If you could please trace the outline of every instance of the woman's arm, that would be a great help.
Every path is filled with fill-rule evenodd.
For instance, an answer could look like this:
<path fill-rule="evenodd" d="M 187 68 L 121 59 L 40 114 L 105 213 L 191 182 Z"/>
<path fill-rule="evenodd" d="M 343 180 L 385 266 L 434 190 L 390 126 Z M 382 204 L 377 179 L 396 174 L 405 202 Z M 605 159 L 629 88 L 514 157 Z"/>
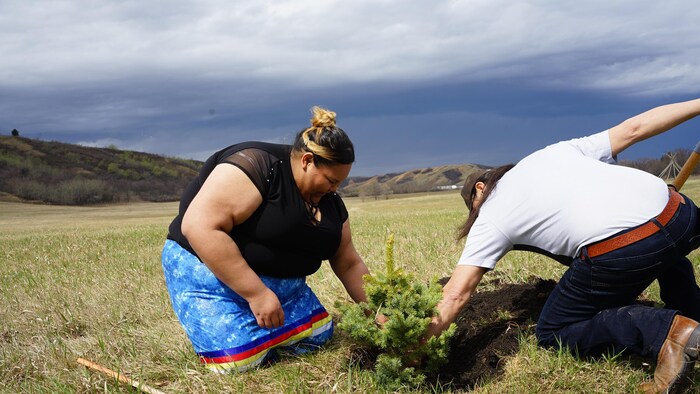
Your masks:
<path fill-rule="evenodd" d="M 443 288 L 443 295 L 442 299 L 437 306 L 439 312 L 438 316 L 435 316 L 429 326 L 426 338 L 439 335 L 443 331 L 454 321 L 461 310 L 471 297 L 483 276 L 488 270 L 482 267 L 463 265 L 458 265 L 447 284 Z"/>
<path fill-rule="evenodd" d="M 618 125 L 610 129 L 609 136 L 611 144 L 613 157 L 635 143 L 662 133 L 688 120 L 700 115 L 700 99 L 697 99 L 688 101 L 670 104 L 657 107 L 626 120 Z"/>
<path fill-rule="evenodd" d="M 335 254 L 329 261 L 334 272 L 341 282 L 352 299 L 356 302 L 367 302 L 366 294 L 363 288 L 363 276 L 370 273 L 368 269 L 354 247 L 352 240 L 349 219 L 343 224 L 342 231 L 341 242 L 339 247 Z"/>
<path fill-rule="evenodd" d="M 182 232 L 203 263 L 213 272 L 215 276 L 235 292 L 247 300 L 259 326 L 269 328 L 281 326 L 284 322 L 284 315 L 280 302 L 274 293 L 266 287 L 242 256 L 238 247 L 228 234 L 234 226 L 243 222 L 262 204 L 262 196 L 249 178 L 238 167 L 228 164 L 218 164 L 208 177 L 186 211 L 182 223 Z"/>

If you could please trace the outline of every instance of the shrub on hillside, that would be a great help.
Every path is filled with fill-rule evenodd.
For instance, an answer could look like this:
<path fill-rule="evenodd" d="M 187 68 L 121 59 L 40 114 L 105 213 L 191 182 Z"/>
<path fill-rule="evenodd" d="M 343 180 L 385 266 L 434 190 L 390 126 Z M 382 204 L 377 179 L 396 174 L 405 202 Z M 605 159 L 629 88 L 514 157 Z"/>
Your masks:
<path fill-rule="evenodd" d="M 393 234 L 386 241 L 385 255 L 386 263 L 386 272 L 364 278 L 364 286 L 369 302 L 340 306 L 342 317 L 337 327 L 347 332 L 350 336 L 364 345 L 374 349 L 381 353 L 377 358 L 375 366 L 377 382 L 381 385 L 390 389 L 399 389 L 406 386 L 414 387 L 422 383 L 426 377 L 425 373 L 434 373 L 446 359 L 450 340 L 456 329 L 455 323 L 439 336 L 424 341 L 423 338 L 432 319 L 438 312 L 436 306 L 442 295 L 442 288 L 435 279 L 425 286 L 412 275 L 394 267 L 393 255 Z M 381 325 L 375 321 L 380 314 L 389 319 Z"/>
<path fill-rule="evenodd" d="M 10 187 L 13 194 L 23 199 L 34 201 L 39 201 L 63 205 L 79 205 L 105 203 L 114 201 L 115 196 L 114 189 L 104 182 L 99 180 L 79 179 L 71 179 L 54 184 L 48 183 L 44 183 L 31 180 L 17 181 L 11 183 Z"/>
<path fill-rule="evenodd" d="M 57 186 L 57 196 L 61 204 L 78 205 L 94 204 L 101 203 L 110 202 L 114 200 L 114 190 L 108 185 L 104 181 L 91 179 L 72 179 L 61 183 Z"/>

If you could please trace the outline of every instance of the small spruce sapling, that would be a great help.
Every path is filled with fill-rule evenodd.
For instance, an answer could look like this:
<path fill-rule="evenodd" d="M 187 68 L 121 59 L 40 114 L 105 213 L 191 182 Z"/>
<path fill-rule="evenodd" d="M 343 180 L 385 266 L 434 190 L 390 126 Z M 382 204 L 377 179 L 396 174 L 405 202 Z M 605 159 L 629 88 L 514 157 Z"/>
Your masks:
<path fill-rule="evenodd" d="M 379 273 L 374 276 L 366 275 L 364 279 L 364 287 L 369 302 L 340 306 L 342 317 L 338 327 L 346 332 L 357 341 L 380 352 L 375 365 L 376 376 L 379 384 L 393 388 L 399 388 L 403 386 L 415 387 L 424 381 L 427 373 L 437 372 L 438 367 L 445 361 L 449 348 L 449 341 L 457 328 L 454 323 L 439 336 L 423 340 L 431 320 L 438 312 L 436 306 L 442 295 L 442 288 L 435 279 L 426 285 L 417 281 L 413 275 L 395 267 L 393 254 L 394 234 L 389 234 L 385 247 L 386 273 Z M 382 325 L 377 324 L 375 319 L 380 314 L 389 319 Z M 420 369 L 419 365 L 424 365 L 424 369 Z"/>

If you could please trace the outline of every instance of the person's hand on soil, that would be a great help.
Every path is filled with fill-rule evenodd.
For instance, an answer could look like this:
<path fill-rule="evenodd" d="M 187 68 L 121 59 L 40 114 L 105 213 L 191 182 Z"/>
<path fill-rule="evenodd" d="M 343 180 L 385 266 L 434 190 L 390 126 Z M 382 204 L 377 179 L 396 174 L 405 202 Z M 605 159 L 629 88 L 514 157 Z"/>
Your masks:
<path fill-rule="evenodd" d="M 249 300 L 249 306 L 255 317 L 258 325 L 262 328 L 268 328 L 268 329 L 280 327 L 284 324 L 284 312 L 277 296 L 268 287 L 262 292 Z"/>

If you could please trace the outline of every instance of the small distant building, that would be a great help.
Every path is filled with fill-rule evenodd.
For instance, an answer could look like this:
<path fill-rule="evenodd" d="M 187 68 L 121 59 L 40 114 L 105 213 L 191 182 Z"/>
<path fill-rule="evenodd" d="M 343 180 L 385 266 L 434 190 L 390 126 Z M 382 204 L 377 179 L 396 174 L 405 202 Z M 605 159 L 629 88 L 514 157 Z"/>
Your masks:
<path fill-rule="evenodd" d="M 452 184 L 454 185 L 442 185 L 436 186 L 436 190 L 444 191 L 445 190 L 453 190 L 460 189 L 461 187 L 461 185 L 456 185 Z"/>

